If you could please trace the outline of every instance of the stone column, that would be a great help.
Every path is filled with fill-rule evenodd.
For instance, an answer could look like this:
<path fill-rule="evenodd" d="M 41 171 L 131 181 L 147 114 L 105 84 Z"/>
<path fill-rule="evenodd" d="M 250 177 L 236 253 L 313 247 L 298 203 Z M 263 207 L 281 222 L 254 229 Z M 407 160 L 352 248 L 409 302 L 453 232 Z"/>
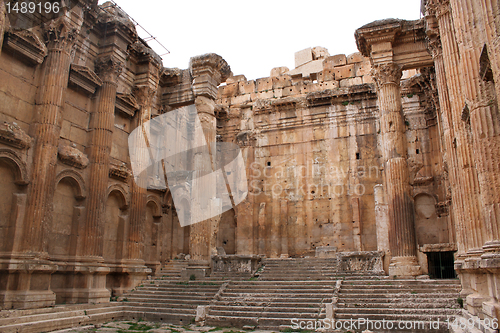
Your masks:
<path fill-rule="evenodd" d="M 230 73 L 230 68 L 224 59 L 215 54 L 204 54 L 190 59 L 190 70 L 193 81 L 193 90 L 195 97 L 195 103 L 207 145 L 210 150 L 210 144 L 216 142 L 217 122 L 215 115 L 215 100 L 217 96 L 218 89 L 218 85 L 226 80 Z M 211 256 L 216 254 L 216 240 L 220 216 L 217 216 L 210 219 L 191 225 L 190 234 L 190 250 L 191 260 L 188 269 L 183 272 L 184 278 L 193 275 L 200 277 L 210 274 Z M 195 170 L 212 172 L 212 165 L 196 165 L 197 162 L 195 158 Z M 215 152 L 210 152 L 212 161 L 216 159 Z M 207 189 L 207 191 L 211 191 L 216 189 Z M 202 195 L 207 196 L 207 192 Z"/>
<path fill-rule="evenodd" d="M 5 30 L 6 24 L 6 13 L 5 2 L 1 0 L 0 1 L 0 54 L 1 56 L 3 43 Z"/>
<path fill-rule="evenodd" d="M 500 159 L 498 155 L 500 148 L 500 120 L 498 116 L 498 105 L 493 80 L 481 77 L 480 72 L 480 57 L 488 57 L 488 51 L 484 50 L 485 54 L 481 55 L 484 41 L 478 38 L 479 29 L 472 28 L 476 22 L 486 20 L 486 17 L 482 17 L 481 7 L 469 1 L 455 0 L 451 3 L 454 24 L 460 52 L 460 70 L 463 90 L 467 103 L 470 120 L 470 128 L 472 132 L 474 157 L 479 183 L 483 223 L 479 222 L 477 226 L 483 230 L 484 240 L 488 240 L 483 247 L 486 251 L 500 253 Z M 466 30 L 462 27 L 471 27 Z"/>
<path fill-rule="evenodd" d="M 44 248 L 44 229 L 49 221 L 55 182 L 55 178 L 58 149 L 58 144 L 61 128 L 64 90 L 67 86 L 70 66 L 70 53 L 79 29 L 72 26 L 68 18 L 62 16 L 59 20 L 53 21 L 45 28 L 44 35 L 47 44 L 48 54 L 43 64 L 40 84 L 37 97 L 37 110 L 33 137 L 35 138 L 32 167 L 33 168 L 32 181 L 29 191 L 23 233 L 23 241 L 22 248 L 23 252 L 41 253 L 46 252 Z"/>
<path fill-rule="evenodd" d="M 374 64 L 372 71 L 372 75 L 377 85 L 380 113 L 380 122 L 385 175 L 384 187 L 388 206 L 389 224 L 389 240 L 392 257 L 389 271 L 389 275 L 406 276 L 414 276 L 422 273 L 416 257 L 416 237 L 415 233 L 413 201 L 409 180 L 409 171 L 407 161 L 407 152 L 405 128 L 402 112 L 400 82 L 402 72 L 400 66 L 392 62 Z"/>
<path fill-rule="evenodd" d="M 455 179 L 456 183 L 450 178 L 454 203 L 454 207 L 458 208 L 454 217 L 458 228 L 462 227 L 467 236 L 462 238 L 465 243 L 463 249 L 471 255 L 476 255 L 482 253 L 481 247 L 483 243 L 483 229 L 481 225 L 481 213 L 479 207 L 479 189 L 477 175 L 474 165 L 470 139 L 461 116 L 465 105 L 464 96 L 461 85 L 461 75 L 459 67 L 459 61 L 460 57 L 455 35 L 455 31 L 449 5 L 449 0 L 432 0 L 428 5 L 435 11 L 439 26 L 440 37 L 443 50 L 442 54 L 450 104 L 451 124 L 453 131 L 452 148 L 450 154 L 456 153 L 456 172 Z"/>
<path fill-rule="evenodd" d="M 440 126 L 440 132 L 444 148 L 444 153 L 443 160 L 448 164 L 449 179 L 453 194 L 460 198 L 460 194 L 457 185 L 459 183 L 458 174 L 458 162 L 456 154 L 456 150 L 453 146 L 453 138 L 455 137 L 451 108 L 450 99 L 446 77 L 442 46 L 437 25 L 437 20 L 435 16 L 435 12 L 432 8 L 429 12 L 430 15 L 426 17 L 428 41 L 428 45 L 434 60 L 437 87 L 439 94 L 439 112 L 441 117 Z M 459 256 L 463 256 L 466 252 L 465 227 L 463 218 L 452 213 L 451 217 L 455 225 L 458 253 Z M 454 197 L 451 203 L 453 212 L 458 212 L 463 208 L 461 199 L 456 201 Z"/>
<path fill-rule="evenodd" d="M 107 56 L 96 61 L 96 69 L 102 79 L 103 83 L 98 92 L 98 103 L 96 111 L 91 115 L 90 128 L 91 132 L 89 152 L 89 195 L 88 199 L 86 221 L 84 227 L 84 238 L 82 252 L 82 256 L 97 257 L 103 257 L 103 227 L 105 222 L 106 198 L 108 185 L 110 158 L 114 125 L 114 117 L 117 86 L 117 79 L 121 73 L 124 64 L 115 57 Z"/>
<path fill-rule="evenodd" d="M 130 220 L 129 234 L 128 251 L 128 259 L 143 261 L 143 256 L 144 246 L 143 241 L 144 237 L 143 233 L 146 223 L 147 186 L 148 182 L 147 176 L 136 177 L 134 182 L 132 182 L 131 187 Z M 156 86 L 145 85 L 134 88 L 134 94 L 140 107 L 139 111 L 136 115 L 136 127 L 140 128 L 151 119 L 151 113 L 153 98 L 156 92 Z M 137 160 L 147 160 L 148 155 Z M 149 134 L 148 132 L 148 138 L 151 138 Z"/>

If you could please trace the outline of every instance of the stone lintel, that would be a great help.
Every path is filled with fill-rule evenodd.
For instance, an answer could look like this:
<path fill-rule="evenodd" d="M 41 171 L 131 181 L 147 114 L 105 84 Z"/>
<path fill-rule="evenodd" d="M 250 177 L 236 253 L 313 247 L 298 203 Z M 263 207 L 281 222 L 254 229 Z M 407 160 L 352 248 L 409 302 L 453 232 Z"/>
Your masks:
<path fill-rule="evenodd" d="M 440 244 L 425 244 L 420 247 L 420 251 L 424 253 L 433 252 L 453 252 L 457 251 L 457 245 L 454 243 L 444 243 Z"/>
<path fill-rule="evenodd" d="M 365 57 L 370 57 L 375 64 L 380 63 L 396 62 L 403 70 L 431 66 L 433 65 L 433 60 L 431 55 L 427 48 L 425 23 L 423 19 L 410 21 L 395 19 L 389 19 L 385 20 L 375 21 L 356 30 L 355 36 L 358 49 Z"/>

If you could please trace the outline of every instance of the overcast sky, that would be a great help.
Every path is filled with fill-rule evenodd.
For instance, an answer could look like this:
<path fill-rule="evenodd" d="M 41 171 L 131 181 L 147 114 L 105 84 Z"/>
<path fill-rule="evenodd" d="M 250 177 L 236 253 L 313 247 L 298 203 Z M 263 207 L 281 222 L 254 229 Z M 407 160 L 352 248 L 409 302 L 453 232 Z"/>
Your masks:
<path fill-rule="evenodd" d="M 411 20 L 420 18 L 420 0 L 356 0 L 296 1 L 258 0 L 248 1 L 226 0 L 141 0 L 115 0 L 127 13 L 165 46 L 171 53 L 163 56 L 164 67 L 188 68 L 189 57 L 212 52 L 221 55 L 230 65 L 234 75 L 244 74 L 249 80 L 269 76 L 271 68 L 283 66 L 294 69 L 294 53 L 308 47 L 321 46 L 326 47 L 331 55 L 357 52 L 354 36 L 354 31 L 363 25 L 379 19 L 396 18 Z M 158 53 L 162 54 L 166 52 L 152 40 L 149 45 Z M 145 33 L 138 28 L 139 36 L 146 37 Z"/>

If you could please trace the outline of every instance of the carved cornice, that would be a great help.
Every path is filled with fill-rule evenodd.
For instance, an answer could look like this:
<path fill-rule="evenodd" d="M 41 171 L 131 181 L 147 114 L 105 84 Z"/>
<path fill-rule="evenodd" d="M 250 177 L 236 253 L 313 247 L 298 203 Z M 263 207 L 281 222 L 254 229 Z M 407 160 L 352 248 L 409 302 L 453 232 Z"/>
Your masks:
<path fill-rule="evenodd" d="M 230 78 L 231 71 L 230 67 L 227 63 L 222 57 L 218 55 L 213 53 L 198 56 L 190 58 L 190 67 L 193 77 L 197 76 L 198 72 L 207 70 L 205 68 L 210 68 L 221 76 L 219 78 L 221 81 L 217 83 L 219 84 L 226 81 L 229 76 Z"/>
<path fill-rule="evenodd" d="M 380 89 L 384 85 L 390 84 L 394 84 L 399 86 L 402 74 L 402 68 L 397 64 L 392 62 L 390 63 L 378 64 L 374 64 L 372 67 L 371 74 L 376 84 L 378 89 Z"/>
<path fill-rule="evenodd" d="M 117 96 L 115 106 L 116 110 L 130 117 L 134 116 L 136 112 L 140 107 L 135 98 L 135 97 L 129 94 L 118 93 Z"/>
<path fill-rule="evenodd" d="M 97 88 L 101 86 L 103 82 L 92 70 L 85 66 L 75 65 L 77 64 L 72 64 L 70 70 L 69 81 L 69 85 L 81 90 L 91 95 L 95 93 Z"/>
<path fill-rule="evenodd" d="M 79 169 L 83 169 L 87 167 L 89 163 L 88 157 L 82 152 L 76 148 L 68 146 L 60 146 L 58 150 L 58 156 L 61 162 L 65 164 Z"/>
<path fill-rule="evenodd" d="M 129 45 L 128 50 L 131 56 L 133 57 L 140 63 L 146 62 L 151 64 L 159 69 L 162 68 L 162 60 L 160 56 L 155 52 L 144 42 L 141 40 Z"/>
<path fill-rule="evenodd" d="M 23 131 L 17 124 L 4 122 L 4 123 L 0 124 L 0 141 L 6 144 L 16 148 L 23 149 L 29 148 L 33 139 Z"/>
<path fill-rule="evenodd" d="M 124 65 L 123 61 L 114 56 L 103 56 L 105 57 L 98 58 L 95 62 L 95 69 L 98 74 L 103 82 L 111 83 L 115 83 L 118 78 L 122 72 Z"/>
<path fill-rule="evenodd" d="M 10 30 L 5 36 L 4 48 L 17 56 L 22 60 L 29 65 L 34 66 L 42 64 L 47 54 L 47 48 L 38 36 L 29 30 L 15 31 Z"/>
<path fill-rule="evenodd" d="M 130 177 L 132 173 L 131 172 L 128 168 L 126 163 L 115 162 L 111 162 L 109 172 L 109 177 L 126 182 L 129 177 Z"/>
<path fill-rule="evenodd" d="M 395 19 L 388 19 L 384 20 L 380 20 L 369 23 L 356 30 L 355 34 L 356 42 L 359 51 L 366 57 L 370 57 L 371 53 L 371 46 L 374 44 L 384 42 L 393 42 L 395 37 L 397 33 L 401 31 L 402 25 L 403 20 Z"/>

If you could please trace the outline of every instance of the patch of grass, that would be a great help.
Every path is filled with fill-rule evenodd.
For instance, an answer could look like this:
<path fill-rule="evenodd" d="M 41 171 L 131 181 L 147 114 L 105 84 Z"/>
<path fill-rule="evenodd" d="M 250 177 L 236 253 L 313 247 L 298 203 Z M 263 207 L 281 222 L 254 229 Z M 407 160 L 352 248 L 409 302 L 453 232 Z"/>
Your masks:
<path fill-rule="evenodd" d="M 129 301 L 128 298 L 123 298 L 122 302 L 128 302 Z"/>
<path fill-rule="evenodd" d="M 211 329 L 206 332 L 213 332 L 223 330 L 223 328 L 221 327 L 215 327 Z"/>
<path fill-rule="evenodd" d="M 460 297 L 458 297 L 457 300 L 457 302 L 462 309 L 464 306 L 464 300 Z"/>
<path fill-rule="evenodd" d="M 412 291 L 411 294 L 417 294 L 417 292 L 416 291 Z"/>
<path fill-rule="evenodd" d="M 193 281 L 196 280 L 196 276 L 193 274 L 191 274 L 189 278 L 189 280 Z"/>
<path fill-rule="evenodd" d="M 184 281 L 182 282 L 178 282 L 175 284 L 180 285 L 189 285 L 189 282 L 188 281 Z"/>
<path fill-rule="evenodd" d="M 413 94 L 407 94 L 408 99 L 409 98 L 411 98 L 415 95 Z"/>
<path fill-rule="evenodd" d="M 341 103 L 343 104 L 341 105 L 345 106 L 349 105 L 349 102 L 347 101 L 345 101 Z"/>
<path fill-rule="evenodd" d="M 258 279 L 257 277 L 251 277 L 247 280 L 250 281 L 254 281 Z"/>

